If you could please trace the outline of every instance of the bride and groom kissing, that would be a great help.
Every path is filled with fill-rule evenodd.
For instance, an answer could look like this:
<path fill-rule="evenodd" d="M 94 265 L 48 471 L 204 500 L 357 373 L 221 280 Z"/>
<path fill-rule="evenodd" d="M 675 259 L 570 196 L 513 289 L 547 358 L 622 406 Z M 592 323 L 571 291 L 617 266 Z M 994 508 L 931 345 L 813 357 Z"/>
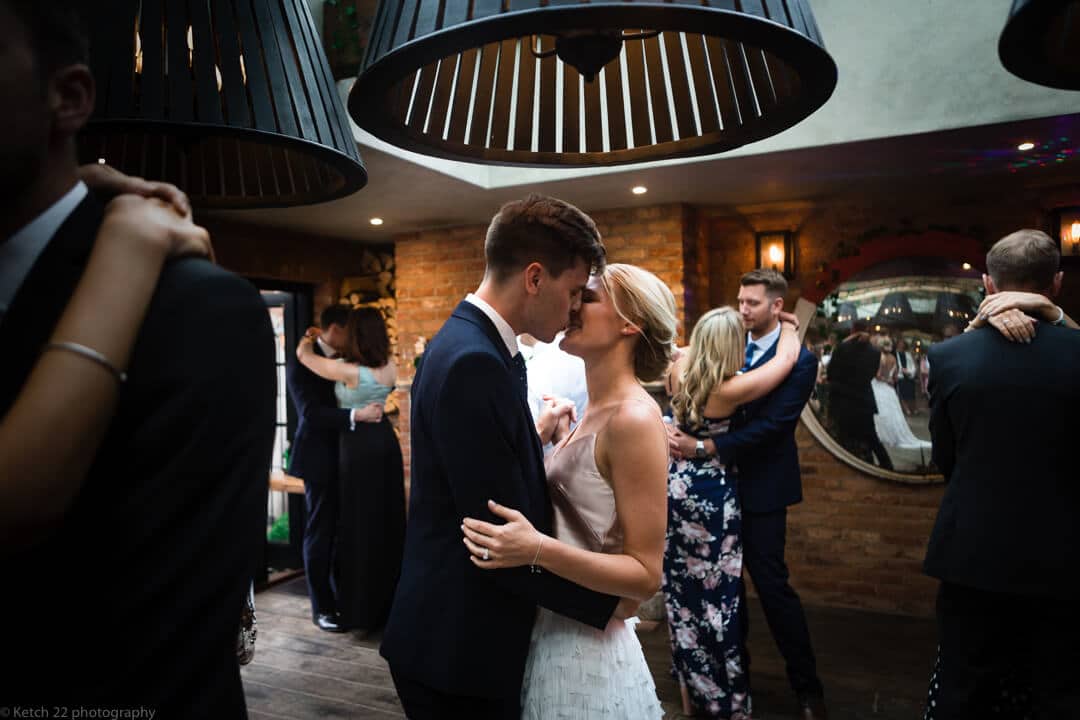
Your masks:
<path fill-rule="evenodd" d="M 428 346 L 413 382 L 411 493 L 403 566 L 381 647 L 406 714 L 413 719 L 454 717 L 491 718 L 607 716 L 625 718 L 662 717 L 655 686 L 629 619 L 640 602 L 654 595 L 661 583 L 667 511 L 668 442 L 660 409 L 638 382 L 659 379 L 668 367 L 676 331 L 676 304 L 671 291 L 654 275 L 634 266 L 605 263 L 605 249 L 593 220 L 573 206 L 552 198 L 534 195 L 505 205 L 492 220 L 485 241 L 486 272 L 478 289 L 463 300 Z M 562 349 L 585 360 L 590 410 L 569 434 L 572 405 L 554 400 L 535 424 L 528 406 L 525 367 L 515 336 L 526 332 L 547 343 L 566 328 Z M 542 445 L 551 440 L 555 448 L 545 462 Z"/>

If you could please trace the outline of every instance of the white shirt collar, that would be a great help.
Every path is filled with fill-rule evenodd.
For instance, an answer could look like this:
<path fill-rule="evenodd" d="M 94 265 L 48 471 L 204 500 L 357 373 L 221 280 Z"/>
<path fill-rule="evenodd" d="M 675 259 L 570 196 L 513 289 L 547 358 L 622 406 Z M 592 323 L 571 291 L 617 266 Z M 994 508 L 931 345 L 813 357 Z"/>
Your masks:
<path fill-rule="evenodd" d="M 517 356 L 519 349 L 516 334 L 513 329 L 505 319 L 491 306 L 485 301 L 473 293 L 468 293 L 465 300 L 476 307 L 488 317 L 493 322 L 511 357 Z"/>
<path fill-rule="evenodd" d="M 755 364 L 760 359 L 763 354 L 769 351 L 778 340 L 781 332 L 781 325 L 778 323 L 774 329 L 757 340 L 753 339 L 749 332 L 747 335 L 747 344 L 753 342 L 757 348 L 754 353 L 751 360 L 751 364 Z"/>
<path fill-rule="evenodd" d="M 322 350 L 325 357 L 330 358 L 338 353 L 337 351 L 326 343 L 321 337 L 316 337 L 316 341 Z"/>
<path fill-rule="evenodd" d="M 0 316 L 5 312 L 39 257 L 58 230 L 88 193 L 86 184 L 79 180 L 70 190 L 43 212 L 20 229 L 0 245 Z"/>

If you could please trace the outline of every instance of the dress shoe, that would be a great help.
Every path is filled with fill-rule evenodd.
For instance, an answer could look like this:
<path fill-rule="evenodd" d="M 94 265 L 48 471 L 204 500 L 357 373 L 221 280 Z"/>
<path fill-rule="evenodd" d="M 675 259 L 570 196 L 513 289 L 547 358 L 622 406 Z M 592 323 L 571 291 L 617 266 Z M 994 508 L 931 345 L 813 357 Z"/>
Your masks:
<path fill-rule="evenodd" d="M 799 717 L 803 720 L 827 720 L 828 716 L 823 697 L 805 697 L 800 699 L 801 713 Z"/>
<path fill-rule="evenodd" d="M 340 620 L 340 617 L 335 613 L 322 613 L 317 615 L 314 620 L 314 624 L 322 630 L 329 632 L 338 633 L 346 632 L 346 629 Z"/>

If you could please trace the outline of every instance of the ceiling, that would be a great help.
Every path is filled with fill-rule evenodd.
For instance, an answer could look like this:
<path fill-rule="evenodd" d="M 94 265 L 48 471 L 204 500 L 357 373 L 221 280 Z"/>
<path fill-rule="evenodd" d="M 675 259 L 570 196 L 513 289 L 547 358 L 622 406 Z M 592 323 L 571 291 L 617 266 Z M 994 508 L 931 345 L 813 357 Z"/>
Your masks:
<path fill-rule="evenodd" d="M 424 229 L 486 223 L 502 203 L 535 191 L 563 198 L 588 211 L 679 202 L 707 206 L 737 206 L 781 202 L 817 200 L 838 194 L 900 192 L 904 187 L 970 189 L 990 183 L 1002 189 L 1080 182 L 1080 114 L 1075 114 L 735 157 L 721 156 L 706 161 L 627 170 L 568 179 L 554 172 L 559 179 L 509 186 L 485 188 L 373 148 L 360 148 L 371 179 L 362 191 L 341 200 L 304 207 L 251 211 L 215 211 L 213 217 L 368 243 L 389 241 L 396 235 Z M 631 186 L 647 186 L 647 194 L 631 195 Z M 1037 145 L 1026 152 L 1016 148 L 1024 140 Z M 378 216 L 385 221 L 379 228 L 370 224 L 369 218 Z"/>

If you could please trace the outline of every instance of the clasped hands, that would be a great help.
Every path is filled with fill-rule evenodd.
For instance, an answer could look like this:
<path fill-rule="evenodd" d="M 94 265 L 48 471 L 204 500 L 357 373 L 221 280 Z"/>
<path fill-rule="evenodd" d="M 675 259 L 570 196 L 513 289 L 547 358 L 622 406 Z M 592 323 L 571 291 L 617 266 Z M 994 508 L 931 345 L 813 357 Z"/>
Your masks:
<path fill-rule="evenodd" d="M 569 432 L 571 425 L 578 421 L 576 404 L 571 400 L 550 395 L 542 396 L 543 407 L 536 423 L 536 428 L 542 445 L 560 442 Z"/>
<path fill-rule="evenodd" d="M 1029 343 L 1035 337 L 1035 328 L 1038 320 L 1027 313 L 1039 314 L 1045 319 L 1056 318 L 1058 308 L 1050 299 L 1041 294 L 1015 291 L 1003 291 L 988 296 L 981 303 L 975 316 L 965 331 L 976 329 L 989 324 L 1011 341 Z"/>

